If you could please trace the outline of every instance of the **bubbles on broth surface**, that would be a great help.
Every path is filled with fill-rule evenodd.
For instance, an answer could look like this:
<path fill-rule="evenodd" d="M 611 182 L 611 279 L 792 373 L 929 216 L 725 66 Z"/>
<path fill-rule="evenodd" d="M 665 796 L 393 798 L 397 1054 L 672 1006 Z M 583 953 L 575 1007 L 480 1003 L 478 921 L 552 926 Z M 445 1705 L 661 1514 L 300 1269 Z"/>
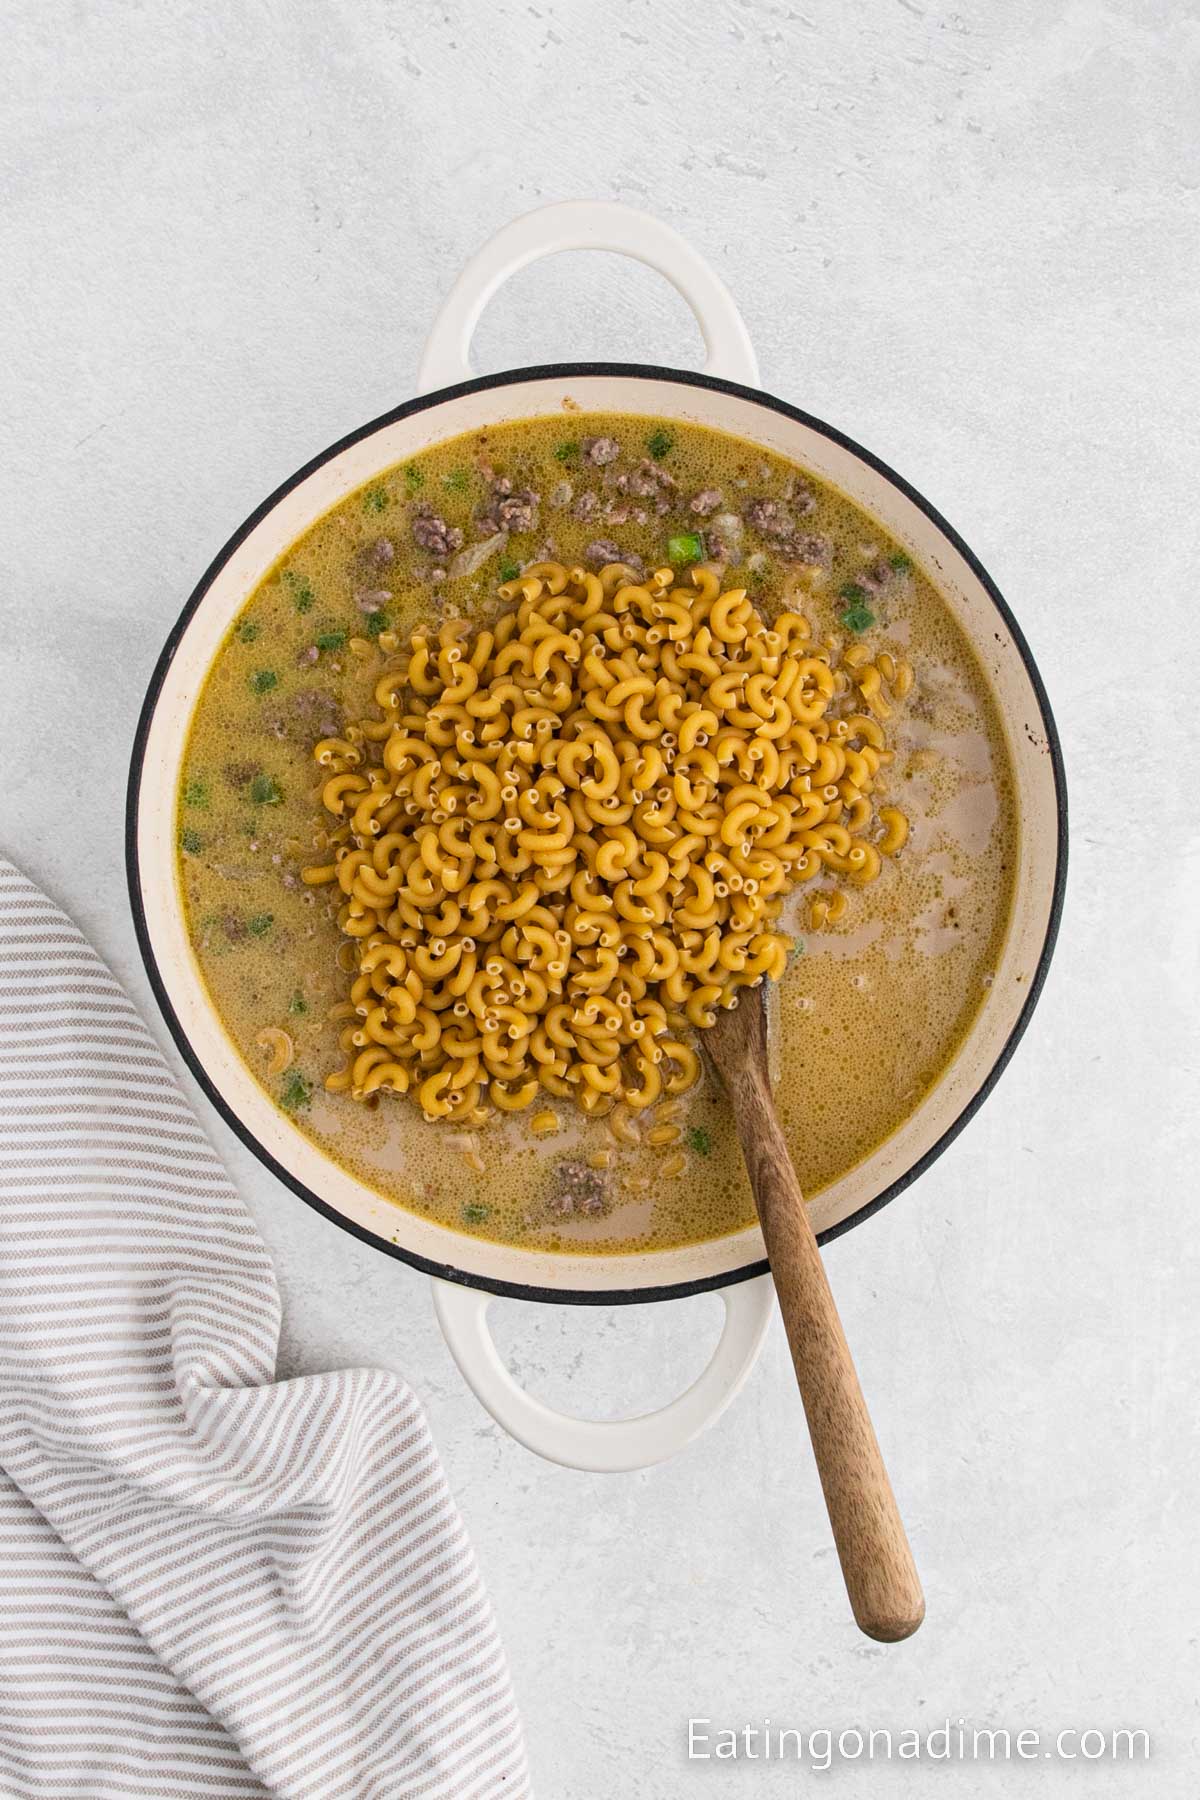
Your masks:
<path fill-rule="evenodd" d="M 251 598 L 214 663 L 192 721 L 180 790 L 180 869 L 193 945 L 213 1003 L 240 1054 L 275 1102 L 335 1161 L 396 1203 L 468 1234 L 549 1250 L 653 1250 L 726 1234 L 753 1222 L 753 1208 L 726 1104 L 710 1076 L 682 1099 L 677 1147 L 615 1144 L 608 1126 L 550 1099 L 560 1128 L 534 1139 L 525 1114 L 483 1126 L 468 1157 L 458 1134 L 425 1122 L 409 1100 L 386 1094 L 373 1109 L 322 1091 L 323 1076 L 341 1061 L 329 1009 L 343 999 L 348 980 L 337 961 L 341 938 L 326 890 L 305 889 L 296 872 L 322 851 L 322 813 L 311 745 L 344 717 L 366 713 L 394 631 L 402 640 L 418 621 L 489 610 L 506 560 L 518 565 L 548 552 L 571 562 L 600 538 L 657 566 L 671 536 L 732 534 L 731 517 L 744 521 L 728 576 L 770 614 L 780 609 L 787 572 L 774 539 L 744 525 L 757 500 L 793 506 L 798 478 L 817 503 L 801 524 L 831 545 L 826 583 L 800 601 L 818 635 L 843 630 L 838 589 L 864 562 L 893 550 L 874 522 L 790 463 L 705 428 L 625 416 L 569 413 L 445 443 L 350 495 L 297 542 Z M 911 816 L 911 841 L 876 883 L 852 891 L 844 919 L 815 933 L 805 925 L 810 888 L 789 902 L 792 926 L 806 948 L 782 981 L 779 1107 L 803 1188 L 812 1197 L 860 1161 L 902 1124 L 945 1068 L 987 994 L 1008 917 L 1015 851 L 1012 790 L 1001 726 L 985 680 L 957 626 L 919 569 L 906 568 L 896 594 L 863 631 L 864 642 L 912 661 L 917 685 L 894 719 L 897 753 L 887 796 Z M 414 513 L 422 508 L 475 541 L 472 520 L 495 501 L 495 478 L 539 497 L 534 527 L 511 535 L 499 556 L 461 579 L 411 538 Z M 268 1078 L 256 1036 L 267 1026 L 287 1031 L 295 1056 L 284 1073 Z M 609 1149 L 602 1209 L 590 1211 L 589 1158 Z M 613 438 L 620 456 L 592 464 L 586 445 Z M 576 1184 L 570 1210 L 562 1211 L 563 1168 Z M 691 502 L 716 490 L 720 506 L 694 511 Z"/>

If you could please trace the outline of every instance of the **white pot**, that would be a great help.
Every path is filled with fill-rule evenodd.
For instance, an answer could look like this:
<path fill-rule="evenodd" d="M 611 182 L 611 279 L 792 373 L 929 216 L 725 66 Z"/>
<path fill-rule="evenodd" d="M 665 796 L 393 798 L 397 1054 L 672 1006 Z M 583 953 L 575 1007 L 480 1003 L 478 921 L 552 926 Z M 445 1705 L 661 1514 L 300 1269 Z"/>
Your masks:
<path fill-rule="evenodd" d="M 155 669 L 138 727 L 130 776 L 127 828 L 128 876 L 139 939 L 152 984 L 182 1055 L 232 1127 L 280 1179 L 337 1225 L 434 1275 L 436 1308 L 450 1345 L 473 1388 L 509 1431 L 545 1456 L 590 1469 L 630 1469 L 671 1455 L 723 1409 L 750 1371 L 769 1317 L 773 1295 L 757 1227 L 679 1249 L 598 1256 L 530 1250 L 467 1236 L 397 1207 L 333 1161 L 276 1108 L 241 1060 L 210 1004 L 187 935 L 175 858 L 177 789 L 189 722 L 205 676 L 235 615 L 276 560 L 319 516 L 378 473 L 451 436 L 560 409 L 568 395 L 582 407 L 698 423 L 739 435 L 806 467 L 850 496 L 930 573 L 990 679 L 1004 723 L 1016 787 L 1019 861 L 1012 922 L 988 997 L 951 1062 L 902 1128 L 813 1202 L 813 1222 L 824 1239 L 859 1223 L 914 1180 L 965 1125 L 992 1087 L 1028 1022 L 1048 966 L 1060 913 L 1066 861 L 1066 797 L 1058 738 L 1042 682 L 1016 621 L 982 566 L 943 518 L 899 476 L 835 429 L 760 391 L 753 348 L 727 289 L 682 238 L 648 216 L 612 203 L 578 202 L 542 208 L 503 229 L 464 270 L 433 329 L 420 370 L 420 394 L 317 456 L 257 508 L 214 560 L 185 607 Z M 726 1302 L 726 1327 L 710 1366 L 688 1392 L 659 1414 L 604 1423 L 565 1419 L 520 1390 L 494 1350 L 484 1315 L 491 1293 L 584 1303 L 648 1301 L 684 1295 L 719 1287 Z M 653 367 L 585 363 L 536 367 L 472 379 L 468 359 L 470 336 L 486 303 L 505 279 L 538 257 L 577 247 L 622 252 L 658 268 L 695 311 L 709 353 L 704 375 Z"/>

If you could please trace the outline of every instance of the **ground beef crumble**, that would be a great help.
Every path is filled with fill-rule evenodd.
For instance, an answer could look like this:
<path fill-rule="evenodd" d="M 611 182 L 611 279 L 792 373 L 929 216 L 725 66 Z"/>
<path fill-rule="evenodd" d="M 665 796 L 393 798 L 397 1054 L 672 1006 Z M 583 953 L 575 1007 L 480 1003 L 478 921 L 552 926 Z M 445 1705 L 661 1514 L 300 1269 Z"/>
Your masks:
<path fill-rule="evenodd" d="M 613 539 L 594 540 L 584 549 L 584 561 L 596 569 L 611 563 L 621 563 L 626 564 L 635 570 L 639 576 L 644 572 L 645 564 L 639 556 L 622 551 Z"/>
<path fill-rule="evenodd" d="M 763 536 L 774 539 L 781 539 L 788 536 L 794 530 L 794 518 L 778 500 L 761 496 L 750 501 L 746 508 L 745 515 L 746 522 Z"/>
<path fill-rule="evenodd" d="M 677 484 L 667 470 L 649 458 L 643 458 L 628 477 L 628 491 L 638 497 L 647 498 L 674 491 Z"/>
<path fill-rule="evenodd" d="M 812 490 L 802 478 L 796 477 L 792 482 L 789 491 L 789 501 L 796 516 L 800 518 L 808 517 L 817 508 L 817 499 Z"/>
<path fill-rule="evenodd" d="M 492 483 L 488 501 L 475 515 L 475 528 L 486 536 L 501 531 L 520 533 L 535 530 L 537 526 L 540 495 L 530 488 L 514 490 L 511 479 L 506 476 L 498 476 Z"/>
<path fill-rule="evenodd" d="M 745 521 L 773 546 L 782 561 L 821 567 L 830 566 L 832 553 L 829 540 L 821 535 L 797 531 L 797 519 L 807 516 L 816 506 L 815 497 L 803 483 L 797 482 L 793 486 L 790 504 L 785 504 L 771 497 L 758 497 L 749 502 L 745 511 Z"/>
<path fill-rule="evenodd" d="M 360 554 L 361 560 L 365 567 L 373 569 L 381 569 L 391 565 L 395 557 L 395 547 L 393 541 L 385 537 L 381 537 L 364 547 Z"/>
<path fill-rule="evenodd" d="M 611 1209 L 606 1172 L 592 1168 L 578 1159 L 566 1159 L 556 1165 L 552 1190 L 546 1202 L 547 1211 L 554 1217 L 561 1218 L 576 1216 L 593 1217 L 608 1213 Z"/>
<path fill-rule="evenodd" d="M 289 726 L 297 737 L 310 743 L 316 742 L 319 738 L 340 735 L 340 704 L 330 691 L 320 688 L 300 690 L 292 695 L 287 704 L 287 719 L 279 721 L 285 735 Z"/>
<path fill-rule="evenodd" d="M 459 549 L 463 542 L 463 533 L 460 528 L 448 525 L 445 519 L 435 514 L 427 507 L 421 507 L 414 514 L 412 520 L 412 538 L 417 547 L 437 557 L 444 557 Z"/>
<path fill-rule="evenodd" d="M 872 593 L 878 595 L 894 580 L 896 572 L 886 557 L 879 557 L 862 570 L 858 572 L 854 578 L 857 583 Z"/>
<path fill-rule="evenodd" d="M 778 549 L 779 555 L 784 561 L 798 563 L 808 566 L 829 569 L 832 564 L 832 545 L 829 539 L 819 534 L 799 534 L 779 542 Z"/>

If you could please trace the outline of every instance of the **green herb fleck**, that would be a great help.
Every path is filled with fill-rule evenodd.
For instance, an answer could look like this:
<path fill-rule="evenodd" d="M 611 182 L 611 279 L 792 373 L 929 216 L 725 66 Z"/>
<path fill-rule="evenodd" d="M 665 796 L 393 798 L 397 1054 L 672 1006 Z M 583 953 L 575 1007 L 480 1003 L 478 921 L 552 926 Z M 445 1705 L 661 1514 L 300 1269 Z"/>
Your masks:
<path fill-rule="evenodd" d="M 250 678 L 250 687 L 255 694 L 262 695 L 274 689 L 278 683 L 277 673 L 273 669 L 265 668 L 255 671 Z"/>
<path fill-rule="evenodd" d="M 462 1220 L 469 1225 L 481 1225 L 490 1217 L 490 1207 L 486 1205 L 477 1203 L 470 1203 L 463 1206 L 462 1211 Z"/>
<path fill-rule="evenodd" d="M 199 809 L 206 809 L 210 802 L 210 792 L 207 781 L 203 778 L 198 777 L 186 782 L 183 792 L 183 800 L 186 805 Z"/>
<path fill-rule="evenodd" d="M 250 934 L 256 937 L 263 937 L 269 932 L 273 924 L 273 915 L 268 912 L 250 917 L 247 921 L 247 929 Z"/>
<path fill-rule="evenodd" d="M 308 1003 L 300 989 L 296 989 L 291 998 L 288 1005 L 288 1013 L 295 1015 L 300 1015 L 308 1013 Z"/>
<path fill-rule="evenodd" d="M 369 514 L 381 514 L 389 504 L 389 497 L 385 489 L 381 487 L 374 487 L 367 490 L 363 496 L 363 510 Z"/>
<path fill-rule="evenodd" d="M 403 471 L 406 488 L 409 494 L 415 494 L 425 485 L 425 476 L 422 470 L 413 464 L 408 464 Z"/>
<path fill-rule="evenodd" d="M 344 647 L 347 641 L 347 632 L 343 629 L 335 629 L 318 634 L 315 641 L 318 649 L 322 651 L 332 651 Z"/>
<path fill-rule="evenodd" d="M 444 477 L 443 485 L 449 492 L 462 493 L 467 491 L 469 484 L 469 472 L 464 468 L 456 468 Z"/>
<path fill-rule="evenodd" d="M 564 441 L 555 447 L 553 454 L 556 460 L 564 464 L 576 462 L 580 452 L 580 446 L 578 440 L 571 439 Z"/>
<path fill-rule="evenodd" d="M 848 582 L 839 589 L 839 597 L 843 598 L 852 603 L 865 603 L 868 597 L 865 589 L 859 584 L 855 582 Z"/>
<path fill-rule="evenodd" d="M 911 560 L 904 552 L 897 552 L 889 558 L 890 567 L 899 572 L 908 572 L 914 567 Z"/>
<path fill-rule="evenodd" d="M 282 791 L 273 778 L 261 773 L 253 777 L 250 786 L 250 798 L 256 804 L 277 805 L 283 800 Z"/>
<path fill-rule="evenodd" d="M 388 629 L 388 618 L 385 612 L 379 611 L 365 616 L 363 629 L 372 637 L 378 637 L 384 630 Z"/>
<path fill-rule="evenodd" d="M 685 1141 L 690 1149 L 695 1153 L 706 1158 L 711 1154 L 712 1146 L 711 1136 L 706 1128 L 692 1126 L 685 1131 Z"/>
<path fill-rule="evenodd" d="M 647 448 L 652 458 L 657 461 L 662 459 L 671 451 L 675 443 L 674 435 L 660 426 L 647 438 Z"/>
<path fill-rule="evenodd" d="M 803 939 L 795 939 L 788 956 L 788 967 L 794 966 L 805 955 L 805 944 Z"/>
<path fill-rule="evenodd" d="M 280 1096 L 282 1105 L 290 1110 L 308 1106 L 312 1096 L 312 1085 L 297 1071 L 292 1071 L 284 1082 Z"/>
<path fill-rule="evenodd" d="M 239 640 L 244 643 L 252 643 L 259 637 L 261 628 L 257 622 L 250 620 L 242 620 L 237 627 L 236 634 Z"/>
<path fill-rule="evenodd" d="M 520 573 L 520 565 L 511 559 L 503 559 L 499 566 L 499 574 L 501 582 L 507 583 L 516 580 Z"/>
<path fill-rule="evenodd" d="M 181 834 L 180 841 L 182 850 L 189 855 L 195 855 L 200 853 L 203 847 L 203 840 L 200 834 L 192 829 L 184 829 Z"/>
<path fill-rule="evenodd" d="M 683 533 L 669 536 L 667 549 L 668 561 L 673 565 L 691 565 L 703 559 L 704 551 L 702 541 L 697 533 Z"/>
<path fill-rule="evenodd" d="M 315 602 L 315 593 L 308 580 L 293 570 L 284 570 L 281 579 L 290 592 L 297 612 L 304 613 L 308 612 Z"/>

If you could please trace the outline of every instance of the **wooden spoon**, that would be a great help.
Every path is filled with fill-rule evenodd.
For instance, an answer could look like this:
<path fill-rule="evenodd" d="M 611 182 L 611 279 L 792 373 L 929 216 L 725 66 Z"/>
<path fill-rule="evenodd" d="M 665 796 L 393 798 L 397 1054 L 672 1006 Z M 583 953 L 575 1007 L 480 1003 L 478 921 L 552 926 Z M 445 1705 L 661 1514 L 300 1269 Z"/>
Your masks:
<path fill-rule="evenodd" d="M 765 986 L 742 989 L 737 1006 L 723 1011 L 700 1037 L 729 1094 L 755 1199 L 847 1591 L 858 1627 L 874 1640 L 895 1641 L 909 1637 L 920 1626 L 926 1609 L 921 1585 L 773 1101 L 769 1070 Z"/>

